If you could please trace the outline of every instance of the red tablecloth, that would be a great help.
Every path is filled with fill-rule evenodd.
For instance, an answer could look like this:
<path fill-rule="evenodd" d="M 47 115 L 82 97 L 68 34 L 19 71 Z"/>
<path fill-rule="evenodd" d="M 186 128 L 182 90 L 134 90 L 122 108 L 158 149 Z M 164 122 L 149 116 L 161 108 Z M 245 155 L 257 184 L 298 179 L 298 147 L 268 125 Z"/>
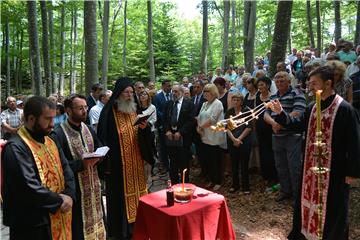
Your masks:
<path fill-rule="evenodd" d="M 166 204 L 166 191 L 164 190 L 146 195 L 140 198 L 133 235 L 133 240 L 152 239 L 156 240 L 167 239 L 184 239 L 189 240 L 194 239 L 204 239 L 208 240 L 215 239 L 222 239 L 226 240 L 235 239 L 235 235 L 225 199 L 222 195 L 208 191 L 198 187 L 194 194 L 195 198 L 190 203 L 182 204 L 175 202 L 175 206 L 169 207 Z"/>

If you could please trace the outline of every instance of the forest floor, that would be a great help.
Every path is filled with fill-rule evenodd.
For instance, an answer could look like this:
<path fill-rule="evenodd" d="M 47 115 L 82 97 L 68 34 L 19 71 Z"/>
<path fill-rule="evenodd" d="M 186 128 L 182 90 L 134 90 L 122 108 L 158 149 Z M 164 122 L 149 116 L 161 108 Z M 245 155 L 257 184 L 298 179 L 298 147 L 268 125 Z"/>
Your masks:
<path fill-rule="evenodd" d="M 266 187 L 260 176 L 256 174 L 250 174 L 251 194 L 247 195 L 240 193 L 229 193 L 231 182 L 231 176 L 225 176 L 225 181 L 218 192 L 225 196 L 233 223 L 234 230 L 236 234 L 236 239 L 243 240 L 281 240 L 286 238 L 292 227 L 292 201 L 287 201 L 280 203 L 275 201 L 279 193 L 277 192 L 265 192 Z M 349 240 L 360 240 L 360 185 L 358 181 L 351 190 L 350 204 L 349 208 L 350 230 Z M 192 182 L 200 187 L 204 187 L 207 183 L 200 178 L 196 176 L 200 169 L 193 168 Z"/>

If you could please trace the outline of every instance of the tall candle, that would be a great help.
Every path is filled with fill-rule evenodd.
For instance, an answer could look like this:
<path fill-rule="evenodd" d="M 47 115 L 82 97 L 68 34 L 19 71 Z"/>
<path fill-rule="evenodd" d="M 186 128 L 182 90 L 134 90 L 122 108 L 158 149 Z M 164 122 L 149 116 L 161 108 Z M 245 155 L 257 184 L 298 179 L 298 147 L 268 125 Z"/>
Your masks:
<path fill-rule="evenodd" d="M 182 183 L 182 191 L 184 192 L 185 191 L 184 187 L 185 179 L 185 173 L 187 170 L 187 168 L 183 170 Z"/>
<path fill-rule="evenodd" d="M 317 90 L 316 93 L 316 132 L 321 132 L 321 96 L 322 90 Z"/>

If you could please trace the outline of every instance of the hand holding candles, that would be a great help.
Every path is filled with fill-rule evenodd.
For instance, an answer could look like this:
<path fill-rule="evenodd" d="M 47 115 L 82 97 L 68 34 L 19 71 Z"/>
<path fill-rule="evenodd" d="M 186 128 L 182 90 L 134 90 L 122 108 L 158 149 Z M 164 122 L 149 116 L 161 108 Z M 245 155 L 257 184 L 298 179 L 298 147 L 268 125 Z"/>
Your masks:
<path fill-rule="evenodd" d="M 316 133 L 321 132 L 321 96 L 322 90 L 317 90 L 316 93 Z"/>
<path fill-rule="evenodd" d="M 185 180 L 185 173 L 187 170 L 187 168 L 183 170 L 182 179 L 182 189 L 183 193 L 185 190 L 184 186 Z"/>

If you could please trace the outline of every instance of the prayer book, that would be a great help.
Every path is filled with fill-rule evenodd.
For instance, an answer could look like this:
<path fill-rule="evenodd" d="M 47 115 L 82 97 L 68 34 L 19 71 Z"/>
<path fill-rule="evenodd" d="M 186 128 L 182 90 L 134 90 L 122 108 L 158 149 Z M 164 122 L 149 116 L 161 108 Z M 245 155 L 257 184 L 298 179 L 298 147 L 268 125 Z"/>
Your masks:
<path fill-rule="evenodd" d="M 104 157 L 107 153 L 109 151 L 109 147 L 105 146 L 98 148 L 97 149 L 95 152 L 91 153 L 84 153 L 83 155 L 83 159 L 88 159 L 93 158 Z"/>
<path fill-rule="evenodd" d="M 155 112 L 153 110 L 152 112 L 144 114 L 141 114 L 137 115 L 137 117 L 135 123 L 132 125 L 135 126 L 144 122 Z"/>

